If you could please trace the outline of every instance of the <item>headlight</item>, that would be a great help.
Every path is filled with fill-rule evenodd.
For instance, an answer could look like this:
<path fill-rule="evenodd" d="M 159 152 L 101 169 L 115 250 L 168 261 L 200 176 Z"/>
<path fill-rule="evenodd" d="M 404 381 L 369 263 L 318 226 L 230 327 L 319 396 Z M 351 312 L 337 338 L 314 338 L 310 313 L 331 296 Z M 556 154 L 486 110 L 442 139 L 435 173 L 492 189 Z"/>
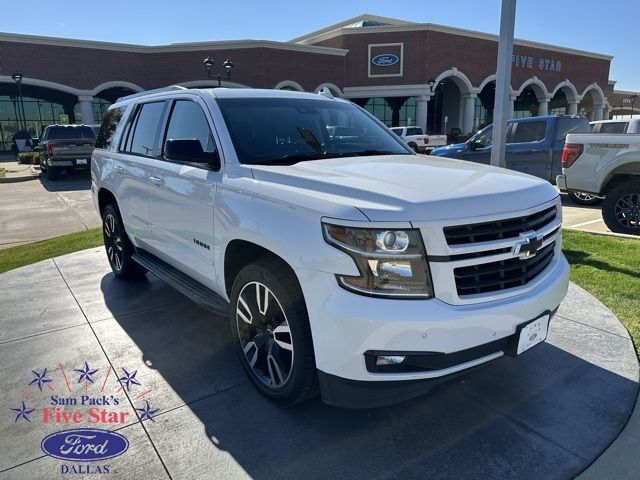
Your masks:
<path fill-rule="evenodd" d="M 359 276 L 336 275 L 339 283 L 348 290 L 367 295 L 392 297 L 433 298 L 433 289 L 425 252 L 419 230 L 411 229 L 404 230 L 355 228 L 322 223 L 325 241 L 350 255 L 356 264 L 360 273 Z"/>

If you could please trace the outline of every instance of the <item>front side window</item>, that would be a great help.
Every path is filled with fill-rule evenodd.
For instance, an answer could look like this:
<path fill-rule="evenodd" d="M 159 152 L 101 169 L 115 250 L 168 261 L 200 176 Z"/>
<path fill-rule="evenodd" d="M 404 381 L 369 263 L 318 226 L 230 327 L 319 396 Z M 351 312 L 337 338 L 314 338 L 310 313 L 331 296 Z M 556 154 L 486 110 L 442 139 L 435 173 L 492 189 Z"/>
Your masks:
<path fill-rule="evenodd" d="M 530 121 L 528 122 L 517 122 L 512 125 L 510 138 L 507 139 L 507 143 L 524 143 L 537 142 L 543 140 L 545 136 L 547 121 Z"/>
<path fill-rule="evenodd" d="M 324 99 L 288 98 L 229 98 L 217 100 L 235 148 L 240 163 L 256 164 L 293 163 L 306 160 L 353 156 L 399 154 L 414 154 L 403 142 L 359 108 L 349 103 Z"/>
<path fill-rule="evenodd" d="M 488 126 L 479 132 L 470 139 L 468 143 L 474 143 L 477 148 L 482 148 L 486 147 L 491 146 L 492 142 L 492 126 Z"/>
<path fill-rule="evenodd" d="M 130 141 L 128 141 L 126 150 L 132 153 L 148 156 L 153 156 L 155 151 L 157 134 L 164 106 L 164 102 L 154 102 L 141 105 L 135 120 L 135 125 L 132 126 L 132 132 L 129 133 Z"/>
<path fill-rule="evenodd" d="M 167 129 L 165 140 L 190 139 L 195 139 L 199 140 L 204 152 L 214 152 L 216 149 L 216 145 L 206 117 L 201 107 L 195 102 L 188 100 L 177 100 L 173 107 Z"/>
<path fill-rule="evenodd" d="M 104 118 L 97 137 L 96 144 L 96 148 L 108 149 L 110 146 L 117 127 L 125 110 L 126 109 L 123 107 L 109 109 Z"/>
<path fill-rule="evenodd" d="M 421 128 L 419 127 L 407 127 L 407 136 L 420 135 L 424 134 L 423 133 Z"/>

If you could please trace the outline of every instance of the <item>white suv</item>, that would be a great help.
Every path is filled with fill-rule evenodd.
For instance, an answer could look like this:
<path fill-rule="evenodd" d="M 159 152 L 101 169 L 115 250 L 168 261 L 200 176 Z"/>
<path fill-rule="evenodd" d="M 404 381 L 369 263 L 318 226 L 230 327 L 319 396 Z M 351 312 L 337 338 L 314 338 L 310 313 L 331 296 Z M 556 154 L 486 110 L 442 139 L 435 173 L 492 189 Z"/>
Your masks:
<path fill-rule="evenodd" d="M 224 89 L 189 90 L 171 87 L 120 99 L 107 112 L 92 159 L 92 189 L 95 205 L 103 219 L 106 251 L 115 276 L 124 279 L 144 275 L 148 269 L 206 308 L 229 315 L 232 334 L 244 369 L 260 391 L 272 399 L 294 404 L 320 391 L 325 402 L 338 406 L 367 407 L 387 404 L 415 396 L 439 381 L 507 354 L 514 356 L 545 339 L 549 322 L 568 288 L 568 265 L 561 251 L 561 208 L 558 194 L 549 183 L 524 174 L 467 162 L 417 155 L 368 112 L 325 91 L 317 94 L 268 90 Z M 333 135 L 337 131 L 349 131 L 350 135 Z"/>

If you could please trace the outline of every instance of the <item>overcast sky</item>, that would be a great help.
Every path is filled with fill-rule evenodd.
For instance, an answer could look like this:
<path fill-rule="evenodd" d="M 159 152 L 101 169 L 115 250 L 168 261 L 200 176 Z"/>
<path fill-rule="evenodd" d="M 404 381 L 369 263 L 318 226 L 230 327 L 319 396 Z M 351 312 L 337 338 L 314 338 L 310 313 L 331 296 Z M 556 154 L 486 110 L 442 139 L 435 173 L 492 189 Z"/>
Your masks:
<path fill-rule="evenodd" d="M 318 2 L 268 0 L 264 1 L 246 0 L 242 2 L 206 0 L 181 0 L 177 2 L 160 0 L 116 0 L 97 2 L 58 2 L 46 0 L 33 0 L 26 7 L 20 1 L 3 2 L 0 31 L 139 44 L 161 44 L 207 40 L 250 39 L 287 40 L 292 38 L 366 12 L 418 22 L 428 22 L 498 34 L 500 6 L 500 0 L 464 0 L 431 2 L 363 0 L 325 0 Z M 516 36 L 525 39 L 613 55 L 610 79 L 617 80 L 616 89 L 640 91 L 640 59 L 637 30 L 640 7 L 639 0 L 610 0 L 602 3 L 589 0 L 520 0 L 517 5 Z"/>

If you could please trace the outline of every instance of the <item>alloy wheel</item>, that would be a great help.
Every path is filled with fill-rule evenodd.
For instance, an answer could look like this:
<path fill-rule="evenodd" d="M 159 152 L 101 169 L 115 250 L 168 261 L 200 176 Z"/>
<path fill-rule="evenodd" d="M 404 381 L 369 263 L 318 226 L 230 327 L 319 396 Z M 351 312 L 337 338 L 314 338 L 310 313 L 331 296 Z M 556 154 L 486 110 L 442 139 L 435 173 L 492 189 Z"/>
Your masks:
<path fill-rule="evenodd" d="M 107 214 L 104 219 L 104 239 L 108 257 L 112 266 L 116 271 L 120 271 L 122 269 L 124 252 L 123 251 L 122 237 L 118 229 L 116 220 L 112 214 Z"/>
<path fill-rule="evenodd" d="M 579 199 L 585 201 L 591 201 L 597 198 L 596 196 L 584 193 L 576 193 L 573 195 Z"/>
<path fill-rule="evenodd" d="M 265 285 L 259 282 L 250 282 L 245 285 L 240 292 L 236 306 L 236 325 L 244 358 L 256 377 L 266 386 L 272 389 L 278 389 L 286 384 L 291 374 L 293 364 L 294 352 L 293 339 L 287 318 L 279 301 L 271 290 Z"/>
<path fill-rule="evenodd" d="M 623 196 L 618 200 L 615 206 L 615 215 L 618 222 L 622 225 L 628 228 L 640 228 L 640 193 L 631 193 Z"/>

